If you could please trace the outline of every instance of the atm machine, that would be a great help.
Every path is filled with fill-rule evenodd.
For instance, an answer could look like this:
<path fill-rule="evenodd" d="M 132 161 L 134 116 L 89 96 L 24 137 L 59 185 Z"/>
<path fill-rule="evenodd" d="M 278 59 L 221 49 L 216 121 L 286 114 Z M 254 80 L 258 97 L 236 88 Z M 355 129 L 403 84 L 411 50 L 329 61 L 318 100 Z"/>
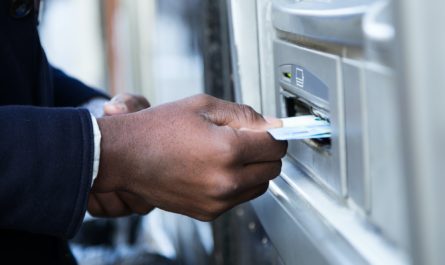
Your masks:
<path fill-rule="evenodd" d="M 377 0 L 227 0 L 233 74 L 236 101 L 251 105 L 258 111 L 266 115 L 289 117 L 311 114 L 328 121 L 333 129 L 332 138 L 290 141 L 288 153 L 284 160 L 281 175 L 271 183 L 268 192 L 248 205 L 235 209 L 227 225 L 245 224 L 248 232 L 236 230 L 237 237 L 228 248 L 236 248 L 237 261 L 230 264 L 411 264 L 423 259 L 416 260 L 417 249 L 412 249 L 416 244 L 416 225 L 412 222 L 414 205 L 408 205 L 413 199 L 412 181 L 406 159 L 407 144 L 404 129 L 407 114 L 402 106 L 406 98 L 400 95 L 403 72 L 398 56 L 402 56 L 400 40 L 396 33 L 399 26 L 395 16 L 405 4 Z M 249 263 L 242 257 L 253 251 L 257 261 Z M 410 12 L 408 0 L 403 17 Z"/>

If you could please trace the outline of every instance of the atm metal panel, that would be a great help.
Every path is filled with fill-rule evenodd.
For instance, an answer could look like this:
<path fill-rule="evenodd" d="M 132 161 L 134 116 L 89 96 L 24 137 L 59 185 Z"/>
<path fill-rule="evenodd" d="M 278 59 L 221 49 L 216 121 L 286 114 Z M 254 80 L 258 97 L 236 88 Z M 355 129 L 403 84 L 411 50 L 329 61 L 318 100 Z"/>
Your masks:
<path fill-rule="evenodd" d="M 342 64 L 343 84 L 345 100 L 345 122 L 346 152 L 347 178 L 347 183 L 348 195 L 359 207 L 365 211 L 369 209 L 369 188 L 365 169 L 364 158 L 365 154 L 364 141 L 364 104 L 363 71 L 362 62 L 345 59 L 343 59 Z"/>
<path fill-rule="evenodd" d="M 274 47 L 276 78 L 277 110 L 283 118 L 289 115 L 285 110 L 286 104 L 283 100 L 283 91 L 287 95 L 293 95 L 306 102 L 314 111 L 322 113 L 328 118 L 332 126 L 332 138 L 330 147 L 324 149 L 324 146 L 318 147 L 306 141 L 290 141 L 289 146 L 288 155 L 294 159 L 309 175 L 339 195 L 344 195 L 345 191 L 344 175 L 345 171 L 344 160 L 345 152 L 344 148 L 343 103 L 342 89 L 339 81 L 340 62 L 339 57 L 311 50 L 281 41 L 275 40 Z M 283 70 L 288 68 L 292 70 L 292 78 L 291 82 L 283 80 Z M 320 86 L 324 86 L 327 91 L 324 93 Z M 304 77 L 298 72 L 303 71 Z M 316 86 L 310 86 L 314 83 Z M 309 82 L 312 78 L 313 82 Z"/>

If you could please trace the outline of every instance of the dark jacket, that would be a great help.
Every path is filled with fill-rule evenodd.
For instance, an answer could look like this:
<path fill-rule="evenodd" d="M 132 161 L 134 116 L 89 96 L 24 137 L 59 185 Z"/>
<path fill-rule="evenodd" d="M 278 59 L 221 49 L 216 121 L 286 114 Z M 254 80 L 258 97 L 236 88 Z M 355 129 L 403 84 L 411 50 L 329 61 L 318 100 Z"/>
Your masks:
<path fill-rule="evenodd" d="M 0 233 L 0 264 L 68 264 L 73 261 L 65 240 L 74 236 L 82 222 L 85 213 L 91 182 L 93 158 L 93 134 L 90 114 L 86 109 L 73 108 L 95 97 L 106 97 L 101 93 L 96 91 L 52 68 L 48 63 L 41 46 L 37 30 L 37 16 L 34 11 L 20 18 L 13 18 L 11 5 L 21 1 L 11 0 L 1 0 L 0 5 Z M 13 262 L 3 263 L 11 257 Z"/>

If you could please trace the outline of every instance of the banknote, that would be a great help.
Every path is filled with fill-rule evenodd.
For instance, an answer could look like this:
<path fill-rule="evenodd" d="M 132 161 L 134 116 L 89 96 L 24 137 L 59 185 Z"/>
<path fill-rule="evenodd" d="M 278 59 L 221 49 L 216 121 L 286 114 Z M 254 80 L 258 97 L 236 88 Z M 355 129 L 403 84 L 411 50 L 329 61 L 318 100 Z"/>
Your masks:
<path fill-rule="evenodd" d="M 331 137 L 331 127 L 328 121 L 322 119 L 316 116 L 312 115 L 307 115 L 295 117 L 282 119 L 283 127 L 270 129 L 268 131 L 274 139 L 279 140 L 295 140 L 321 138 L 327 138 Z"/>

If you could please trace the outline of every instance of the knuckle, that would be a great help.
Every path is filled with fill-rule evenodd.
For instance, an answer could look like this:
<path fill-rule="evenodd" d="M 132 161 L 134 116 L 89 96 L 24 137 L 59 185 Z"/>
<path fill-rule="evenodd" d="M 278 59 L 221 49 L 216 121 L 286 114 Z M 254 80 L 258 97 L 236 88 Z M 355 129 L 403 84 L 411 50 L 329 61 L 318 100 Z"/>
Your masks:
<path fill-rule="evenodd" d="M 195 218 L 198 220 L 204 222 L 210 222 L 214 220 L 210 217 L 206 215 L 202 215 Z"/>
<path fill-rule="evenodd" d="M 264 182 L 268 182 L 270 180 L 274 179 L 279 176 L 280 176 L 281 172 L 282 164 L 281 160 L 274 162 L 269 165 L 265 169 L 261 174 L 261 178 Z"/>
<path fill-rule="evenodd" d="M 240 188 L 240 181 L 236 178 L 232 176 L 228 176 L 224 179 L 226 179 L 224 183 L 223 190 L 225 194 L 230 195 L 234 194 L 238 192 Z"/>
<path fill-rule="evenodd" d="M 219 177 L 218 177 L 216 181 L 214 182 L 211 194 L 214 198 L 222 199 L 227 198 L 234 194 L 239 190 L 240 186 L 239 180 L 238 182 L 236 178 L 235 178 L 229 175 L 223 175 Z"/>
<path fill-rule="evenodd" d="M 210 222 L 215 220 L 219 215 L 209 214 L 202 214 L 195 218 L 198 219 L 199 221 L 206 222 Z"/>
<path fill-rule="evenodd" d="M 269 187 L 269 182 L 268 182 L 266 183 L 265 183 L 259 187 L 254 191 L 251 193 L 247 199 L 248 200 L 252 200 L 256 198 L 261 196 L 266 193 Z"/>
<path fill-rule="evenodd" d="M 239 159 L 241 155 L 243 145 L 240 142 L 236 137 L 228 137 L 224 140 L 219 142 L 217 147 L 215 151 L 217 155 L 218 159 L 221 159 L 227 163 L 225 164 L 231 164 L 236 163 Z"/>
<path fill-rule="evenodd" d="M 260 196 L 266 193 L 269 187 L 269 183 L 264 184 L 260 189 L 259 189 L 257 194 L 254 195 L 256 195 L 255 198 Z"/>
<path fill-rule="evenodd" d="M 222 212 L 217 204 L 212 204 L 212 206 L 207 206 L 203 209 L 201 209 L 197 215 L 193 216 L 195 218 L 201 221 L 205 222 L 209 222 L 214 220 L 222 214 Z"/>
<path fill-rule="evenodd" d="M 199 94 L 188 99 L 188 103 L 196 108 L 199 112 L 209 116 L 210 117 L 214 118 L 214 116 L 218 117 L 217 113 L 219 112 L 215 111 L 216 107 L 216 102 L 214 97 L 204 94 Z"/>
<path fill-rule="evenodd" d="M 271 147 L 273 151 L 271 151 L 272 153 L 272 157 L 275 159 L 273 160 L 277 160 L 281 159 L 286 156 L 288 147 L 288 142 L 286 141 L 274 141 L 272 146 Z"/>
<path fill-rule="evenodd" d="M 212 207 L 209 211 L 207 215 L 209 215 L 207 216 L 213 220 L 215 219 L 225 212 L 225 211 L 230 207 L 225 204 L 227 203 L 221 202 L 215 202 L 212 206 Z"/>
<path fill-rule="evenodd" d="M 270 177 L 274 178 L 280 175 L 282 167 L 282 162 L 281 160 L 274 163 L 274 165 L 272 171 L 272 176 Z"/>
<path fill-rule="evenodd" d="M 200 94 L 196 96 L 195 97 L 195 98 L 200 105 L 209 105 L 212 101 L 212 97 L 206 94 Z"/>

